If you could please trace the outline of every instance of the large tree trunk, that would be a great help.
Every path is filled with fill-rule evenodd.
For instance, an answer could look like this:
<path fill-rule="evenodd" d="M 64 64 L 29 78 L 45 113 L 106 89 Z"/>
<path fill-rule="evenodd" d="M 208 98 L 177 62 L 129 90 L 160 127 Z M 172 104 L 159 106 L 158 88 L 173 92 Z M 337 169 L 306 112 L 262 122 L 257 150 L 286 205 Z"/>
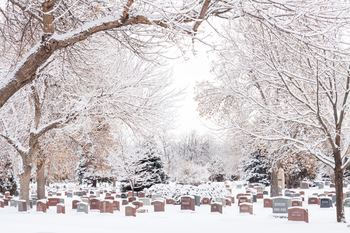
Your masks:
<path fill-rule="evenodd" d="M 38 199 L 45 199 L 45 186 L 46 182 L 45 175 L 45 169 L 44 162 L 40 162 L 40 163 L 37 167 L 37 191 Z"/>
<path fill-rule="evenodd" d="M 30 183 L 30 178 L 32 167 L 31 162 L 29 161 L 27 161 L 27 159 L 22 157 L 23 161 L 23 172 L 20 176 L 20 199 L 25 200 L 26 200 L 27 204 L 28 207 L 29 205 L 29 201 Z"/>
<path fill-rule="evenodd" d="M 275 197 L 279 196 L 278 187 L 278 170 L 277 168 L 273 168 L 271 174 L 270 192 L 270 197 Z"/>
<path fill-rule="evenodd" d="M 343 171 L 340 169 L 335 169 L 334 172 L 335 176 L 335 180 L 336 198 L 336 208 L 337 222 L 345 222 L 344 210 L 343 201 Z"/>

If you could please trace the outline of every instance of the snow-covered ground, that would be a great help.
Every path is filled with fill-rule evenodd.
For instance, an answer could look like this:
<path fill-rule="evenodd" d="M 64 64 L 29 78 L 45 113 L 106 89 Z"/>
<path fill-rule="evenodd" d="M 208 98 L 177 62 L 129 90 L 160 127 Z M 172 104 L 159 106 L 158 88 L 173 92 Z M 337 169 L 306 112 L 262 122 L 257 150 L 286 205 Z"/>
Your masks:
<path fill-rule="evenodd" d="M 316 205 L 307 205 L 307 197 L 313 193 L 322 193 L 326 190 L 333 191 L 334 189 L 327 188 L 323 189 L 312 188 L 304 190 L 306 193 L 303 204 L 309 211 L 309 223 L 288 221 L 287 218 L 277 218 L 272 213 L 272 208 L 263 208 L 263 200 L 259 200 L 253 204 L 254 211 L 254 215 L 246 214 L 240 214 L 236 200 L 234 205 L 225 207 L 222 214 L 210 212 L 210 206 L 205 205 L 197 206 L 195 211 L 181 211 L 179 205 L 165 205 L 165 212 L 158 213 L 153 212 L 153 206 L 145 206 L 149 212 L 147 213 L 138 213 L 136 217 L 125 217 L 125 206 L 121 206 L 121 211 L 116 211 L 112 214 L 98 212 L 89 210 L 89 214 L 79 213 L 71 207 L 72 198 L 65 198 L 66 214 L 56 214 L 56 207 L 51 207 L 46 213 L 36 212 L 35 208 L 25 213 L 18 212 L 16 208 L 8 206 L 4 208 L 0 208 L 0 232 L 11 233 L 75 233 L 120 232 L 137 232 L 141 233 L 150 232 L 155 233 L 206 232 L 267 232 L 271 233 L 276 232 L 282 233 L 297 232 L 322 233 L 339 232 L 350 232 L 350 227 L 346 227 L 350 222 L 350 208 L 345 208 L 346 215 L 349 219 L 347 224 L 342 224 L 336 223 L 336 216 L 335 207 L 327 209 L 322 209 Z M 238 193 L 246 192 L 244 189 L 233 189 L 234 197 Z M 288 216 L 280 214 L 283 217 Z M 301 191 L 297 189 L 293 191 Z"/>

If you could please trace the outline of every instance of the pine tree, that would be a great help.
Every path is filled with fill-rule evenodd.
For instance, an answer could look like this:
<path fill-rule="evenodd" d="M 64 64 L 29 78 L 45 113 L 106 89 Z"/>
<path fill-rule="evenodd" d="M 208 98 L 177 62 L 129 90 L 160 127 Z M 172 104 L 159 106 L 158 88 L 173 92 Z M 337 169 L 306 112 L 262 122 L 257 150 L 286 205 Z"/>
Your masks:
<path fill-rule="evenodd" d="M 255 151 L 257 152 L 252 153 L 252 155 L 249 159 L 244 161 L 243 171 L 245 172 L 244 179 L 250 182 L 251 183 L 259 183 L 263 184 L 266 186 L 270 185 L 271 178 L 270 174 L 268 174 L 269 169 L 269 165 L 268 161 L 265 157 L 261 155 L 260 150 Z"/>
<path fill-rule="evenodd" d="M 13 167 L 11 161 L 2 159 L 0 162 L 0 193 L 4 193 L 3 194 L 7 191 L 9 191 L 11 195 L 15 195 L 15 193 L 17 189 L 17 184 L 14 175 Z"/>

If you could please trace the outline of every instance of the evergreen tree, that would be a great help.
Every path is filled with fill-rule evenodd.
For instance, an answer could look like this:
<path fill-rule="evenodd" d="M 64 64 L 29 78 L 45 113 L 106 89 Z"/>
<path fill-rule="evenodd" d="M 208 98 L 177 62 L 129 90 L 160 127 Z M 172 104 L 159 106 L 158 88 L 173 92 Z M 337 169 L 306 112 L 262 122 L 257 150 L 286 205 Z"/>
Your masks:
<path fill-rule="evenodd" d="M 4 193 L 3 194 L 7 191 L 11 192 L 10 193 L 10 195 L 15 195 L 15 193 L 17 189 L 17 184 L 14 175 L 14 173 L 11 161 L 7 160 L 8 159 L 4 159 L 0 161 L 0 193 Z"/>
<path fill-rule="evenodd" d="M 164 169 L 156 143 L 151 141 L 147 141 L 149 142 L 144 143 L 142 147 L 142 151 L 137 152 L 140 153 L 144 153 L 143 158 L 138 161 L 138 166 L 141 168 L 137 172 L 138 178 L 139 179 L 135 180 L 134 191 L 141 191 L 145 188 L 148 188 L 155 184 L 166 183 L 169 177 L 165 173 Z M 124 191 L 132 190 L 131 186 L 127 180 L 123 180 L 121 190 Z"/>
<path fill-rule="evenodd" d="M 251 183 L 259 183 L 263 184 L 266 186 L 270 185 L 271 177 L 269 173 L 269 163 L 267 159 L 263 156 L 261 155 L 260 150 L 255 151 L 257 152 L 252 153 L 252 155 L 249 159 L 244 161 L 243 171 L 245 172 L 244 179 L 250 182 Z"/>

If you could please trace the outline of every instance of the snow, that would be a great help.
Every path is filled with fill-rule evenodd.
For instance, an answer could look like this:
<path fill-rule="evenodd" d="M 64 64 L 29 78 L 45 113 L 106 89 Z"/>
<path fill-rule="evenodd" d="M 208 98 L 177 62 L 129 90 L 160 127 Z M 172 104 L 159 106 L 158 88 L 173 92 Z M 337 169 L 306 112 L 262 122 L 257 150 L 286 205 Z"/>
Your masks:
<path fill-rule="evenodd" d="M 263 208 L 263 199 L 258 199 L 257 203 L 253 203 L 254 215 L 246 214 L 240 214 L 237 201 L 231 206 L 223 207 L 223 214 L 215 213 L 211 213 L 209 205 L 196 206 L 194 211 L 181 211 L 179 205 L 165 205 L 165 212 L 153 212 L 153 206 L 144 206 L 143 209 L 147 209 L 149 213 L 137 213 L 137 217 L 125 217 L 125 206 L 121 205 L 121 211 L 116 211 L 112 214 L 104 213 L 94 210 L 89 210 L 88 214 L 78 212 L 71 209 L 73 198 L 65 198 L 66 208 L 66 214 L 56 214 L 56 207 L 50 207 L 46 213 L 38 212 L 31 210 L 26 213 L 19 213 L 16 208 L 8 206 L 4 208 L 0 208 L 1 232 L 21 233 L 25 232 L 30 233 L 48 232 L 53 233 L 73 233 L 82 232 L 86 233 L 107 232 L 142 232 L 163 233 L 198 232 L 205 233 L 213 232 L 217 233 L 230 231 L 235 232 L 266 232 L 277 233 L 313 232 L 322 233 L 335 232 L 340 233 L 349 231 L 347 224 L 337 223 L 335 217 L 335 207 L 331 208 L 321 208 L 317 205 L 307 205 L 307 197 L 316 192 L 319 193 L 332 190 L 328 188 L 320 190 L 315 188 L 311 188 L 303 191 L 306 193 L 302 208 L 308 209 L 309 217 L 309 223 L 289 221 L 285 218 L 287 215 L 279 214 L 272 215 L 272 208 Z M 246 190 L 234 188 L 232 195 L 243 192 Z M 350 208 L 345 208 L 346 217 L 350 215 Z M 293 191 L 300 192 L 299 188 Z"/>

